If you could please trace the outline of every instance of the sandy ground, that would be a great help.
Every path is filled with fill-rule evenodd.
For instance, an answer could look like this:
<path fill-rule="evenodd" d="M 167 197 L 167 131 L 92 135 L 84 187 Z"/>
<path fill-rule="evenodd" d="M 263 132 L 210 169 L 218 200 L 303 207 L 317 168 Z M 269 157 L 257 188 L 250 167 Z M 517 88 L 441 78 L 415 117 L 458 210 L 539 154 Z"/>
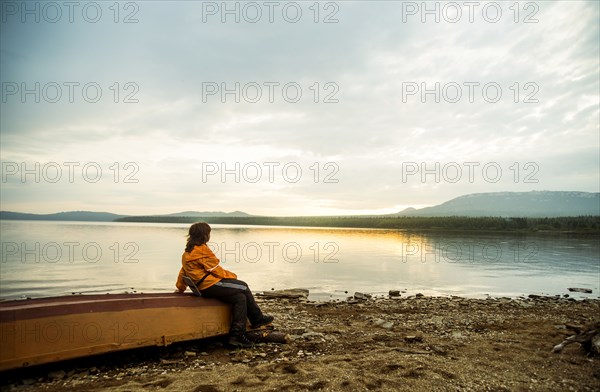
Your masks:
<path fill-rule="evenodd" d="M 564 328 L 565 324 L 585 324 L 600 319 L 600 299 L 575 300 L 562 298 L 482 299 L 419 297 L 373 298 L 365 300 L 321 303 L 284 299 L 259 299 L 262 309 L 275 316 L 277 330 L 287 333 L 291 339 L 288 344 L 260 344 L 251 349 L 232 350 L 223 345 L 223 338 L 182 343 L 166 347 L 156 347 L 100 356 L 2 374 L 2 391 L 220 391 L 466 391 L 600 391 L 600 358 L 587 356 L 577 343 L 569 346 L 560 354 L 551 353 L 552 348 L 570 334 Z"/>

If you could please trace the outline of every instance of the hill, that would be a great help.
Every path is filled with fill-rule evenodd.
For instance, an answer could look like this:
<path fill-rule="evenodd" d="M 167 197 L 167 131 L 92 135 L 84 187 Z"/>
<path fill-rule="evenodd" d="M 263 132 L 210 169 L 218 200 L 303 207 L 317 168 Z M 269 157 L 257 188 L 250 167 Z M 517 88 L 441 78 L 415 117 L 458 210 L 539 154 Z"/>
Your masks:
<path fill-rule="evenodd" d="M 5 220 L 40 220 L 63 221 L 87 221 L 102 222 L 100 221 L 108 222 L 125 217 L 121 215 L 105 212 L 78 211 L 62 212 L 50 214 L 40 214 L 24 213 L 5 211 L 0 211 L 0 219 Z"/>
<path fill-rule="evenodd" d="M 514 217 L 555 217 L 600 215 L 600 193 L 557 191 L 532 191 L 530 192 L 508 192 L 480 193 L 464 195 L 435 206 L 418 209 L 406 209 L 390 216 L 410 216 L 427 217 L 436 216 L 440 217 L 449 216 L 466 216 L 470 217 L 483 216 Z"/>
<path fill-rule="evenodd" d="M 5 220 L 39 220 L 62 221 L 79 221 L 108 222 L 117 220 L 130 216 L 104 212 L 80 211 L 73 211 L 48 214 L 39 214 L 25 213 L 6 211 L 0 211 L 0 219 Z M 217 211 L 200 212 L 196 211 L 185 211 L 163 215 L 153 215 L 149 217 L 169 218 L 188 217 L 198 218 L 213 217 L 250 217 L 250 215 L 241 211 L 236 211 L 228 213 Z"/>
<path fill-rule="evenodd" d="M 156 216 L 177 217 L 247 217 L 252 215 L 246 213 L 241 211 L 235 211 L 227 213 L 220 211 L 209 211 L 205 212 L 191 211 L 185 211 L 181 212 L 163 215 L 158 215 Z"/>

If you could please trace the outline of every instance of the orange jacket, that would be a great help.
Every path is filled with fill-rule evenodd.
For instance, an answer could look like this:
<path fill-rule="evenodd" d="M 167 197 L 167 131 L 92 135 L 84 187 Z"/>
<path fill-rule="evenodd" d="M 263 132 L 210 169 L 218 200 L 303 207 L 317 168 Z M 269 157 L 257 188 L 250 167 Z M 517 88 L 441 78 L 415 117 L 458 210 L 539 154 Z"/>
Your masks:
<path fill-rule="evenodd" d="M 198 288 L 203 290 L 226 278 L 236 279 L 238 275 L 226 270 L 219 265 L 220 261 L 206 244 L 199 246 L 195 246 L 191 252 L 184 252 L 182 256 L 182 268 L 180 269 L 176 284 L 177 289 L 181 292 L 185 291 L 187 287 L 183 279 L 184 274 L 196 282 L 200 281 L 208 272 L 212 272 L 204 280 Z"/>

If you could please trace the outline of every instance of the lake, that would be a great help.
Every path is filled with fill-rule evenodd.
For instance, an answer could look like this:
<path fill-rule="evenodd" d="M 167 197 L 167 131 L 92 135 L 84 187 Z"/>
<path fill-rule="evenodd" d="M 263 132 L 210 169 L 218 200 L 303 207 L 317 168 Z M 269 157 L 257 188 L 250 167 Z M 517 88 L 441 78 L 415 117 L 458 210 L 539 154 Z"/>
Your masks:
<path fill-rule="evenodd" d="M 428 295 L 457 295 L 469 297 L 502 296 L 514 297 L 531 294 L 569 295 L 573 297 L 597 298 L 600 290 L 600 239 L 596 236 L 492 234 L 418 233 L 395 230 L 278 227 L 218 225 L 212 225 L 210 246 L 222 262 L 223 267 L 234 272 L 255 291 L 290 288 L 309 288 L 313 299 L 345 298 L 356 291 L 374 294 L 387 294 L 390 289 L 404 290 L 406 295 L 421 293 Z M 15 221 L 0 221 L 2 237 L 2 260 L 0 264 L 0 297 L 4 299 L 64 295 L 73 293 L 172 292 L 181 263 L 181 257 L 189 224 L 172 224 L 88 222 Z M 568 293 L 568 287 L 592 288 L 593 294 Z"/>

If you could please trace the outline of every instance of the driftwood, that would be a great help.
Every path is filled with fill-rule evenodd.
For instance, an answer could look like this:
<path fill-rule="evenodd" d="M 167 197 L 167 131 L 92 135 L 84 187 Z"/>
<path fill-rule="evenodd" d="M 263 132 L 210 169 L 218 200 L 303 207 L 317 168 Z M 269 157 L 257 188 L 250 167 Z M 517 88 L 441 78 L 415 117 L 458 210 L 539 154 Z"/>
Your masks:
<path fill-rule="evenodd" d="M 260 292 L 256 293 L 256 296 L 264 297 L 269 298 L 288 298 L 292 299 L 299 298 L 307 298 L 309 294 L 309 289 L 288 289 L 286 290 L 276 290 Z"/>
<path fill-rule="evenodd" d="M 561 352 L 564 347 L 575 342 L 580 343 L 583 349 L 590 355 L 600 355 L 600 322 L 595 322 L 585 326 L 581 326 L 565 325 L 566 329 L 573 331 L 575 334 L 566 338 L 563 342 L 555 346 L 552 351 L 555 353 Z"/>
<path fill-rule="evenodd" d="M 407 349 L 399 347 L 395 347 L 389 350 L 390 351 L 400 352 L 410 354 L 426 355 L 430 355 L 434 353 L 435 352 L 429 351 L 417 350 Z"/>
<path fill-rule="evenodd" d="M 249 322 L 246 325 L 246 335 L 249 340 L 255 343 L 278 343 L 285 344 L 289 343 L 289 336 L 285 333 L 277 331 L 272 323 L 267 324 L 257 328 L 252 328 Z"/>
<path fill-rule="evenodd" d="M 389 352 L 399 352 L 407 354 L 424 355 L 431 355 L 436 354 L 444 356 L 447 355 L 447 351 L 445 349 L 435 346 L 428 346 L 429 350 L 421 350 L 402 347 L 398 347 L 388 348 L 382 350 L 378 350 L 378 352 L 388 353 Z"/>
<path fill-rule="evenodd" d="M 280 343 L 284 344 L 288 343 L 288 335 L 284 333 L 272 330 L 265 329 L 263 330 L 255 330 L 247 331 L 246 334 L 249 340 L 256 343 Z"/>

